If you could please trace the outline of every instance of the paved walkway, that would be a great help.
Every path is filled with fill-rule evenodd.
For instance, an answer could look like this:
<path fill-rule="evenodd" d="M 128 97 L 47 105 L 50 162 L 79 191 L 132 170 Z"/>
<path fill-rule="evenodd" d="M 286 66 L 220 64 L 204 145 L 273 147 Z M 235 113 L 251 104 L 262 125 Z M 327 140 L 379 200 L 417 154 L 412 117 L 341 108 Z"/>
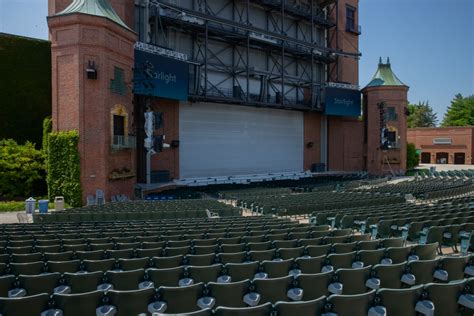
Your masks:
<path fill-rule="evenodd" d="M 474 165 L 463 165 L 445 164 L 420 164 L 418 168 L 421 168 L 428 169 L 433 166 L 436 167 L 436 171 L 444 171 L 461 170 L 465 170 L 467 169 L 474 170 Z"/>
<path fill-rule="evenodd" d="M 25 213 L 25 211 L 20 211 L 22 212 L 4 212 L 0 213 L 0 224 L 11 223 L 18 223 L 17 214 L 20 213 Z"/>

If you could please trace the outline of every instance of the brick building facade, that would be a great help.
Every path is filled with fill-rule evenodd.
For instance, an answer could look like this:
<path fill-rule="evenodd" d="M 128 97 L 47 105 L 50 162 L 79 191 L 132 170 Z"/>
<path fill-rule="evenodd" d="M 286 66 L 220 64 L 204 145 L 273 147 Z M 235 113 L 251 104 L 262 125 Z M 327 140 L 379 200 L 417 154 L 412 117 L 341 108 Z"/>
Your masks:
<path fill-rule="evenodd" d="M 133 196 L 137 184 L 144 183 L 147 176 L 146 163 L 144 116 L 146 110 L 161 114 L 163 125 L 155 129 L 153 138 L 165 137 L 164 144 L 174 144 L 151 156 L 151 171 L 168 174 L 170 184 L 177 181 L 193 183 L 197 178 L 233 182 L 232 178 L 265 173 L 271 178 L 312 169 L 321 163 L 327 171 L 367 171 L 372 174 L 403 173 L 405 169 L 406 141 L 406 123 L 405 110 L 408 87 L 393 79 L 390 64 L 379 63 L 379 69 L 371 84 L 363 89 L 363 114 L 361 118 L 361 96 L 358 87 L 358 38 L 361 33 L 358 18 L 358 0 L 319 0 L 297 1 L 292 5 L 249 2 L 236 11 L 221 1 L 208 0 L 206 9 L 195 3 L 160 0 L 158 4 L 146 1 L 92 0 L 49 0 L 49 26 L 52 45 L 53 109 L 53 130 L 77 129 L 80 135 L 81 179 L 84 196 L 93 195 L 96 189 L 103 189 L 107 199 L 118 194 Z M 145 42 L 153 50 L 159 51 L 165 63 L 151 65 L 156 71 L 151 85 L 155 92 L 143 93 L 136 89 L 138 63 L 136 42 Z M 181 75 L 163 72 L 164 66 L 180 68 L 184 62 L 187 68 L 185 98 L 169 96 L 183 88 L 176 85 Z M 261 12 L 266 12 L 279 22 L 270 27 L 261 25 Z M 380 115 L 381 107 L 391 113 L 399 118 L 387 123 Z M 394 140 L 385 145 L 381 129 L 386 129 Z M 166 86 L 159 81 L 166 77 Z"/>
<path fill-rule="evenodd" d="M 438 128 L 410 128 L 407 132 L 407 139 L 408 143 L 413 143 L 420 152 L 420 163 L 433 164 L 474 164 L 474 127 L 440 127 Z"/>

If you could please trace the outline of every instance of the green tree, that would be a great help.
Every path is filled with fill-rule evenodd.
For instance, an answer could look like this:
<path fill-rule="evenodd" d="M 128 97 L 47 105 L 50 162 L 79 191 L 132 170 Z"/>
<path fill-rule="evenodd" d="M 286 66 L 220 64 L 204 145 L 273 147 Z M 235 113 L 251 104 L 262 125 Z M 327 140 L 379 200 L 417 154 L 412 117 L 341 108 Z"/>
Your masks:
<path fill-rule="evenodd" d="M 419 155 L 416 151 L 416 148 L 414 144 L 413 143 L 409 143 L 408 145 L 407 143 L 407 170 L 411 170 L 418 166 L 419 162 Z"/>
<path fill-rule="evenodd" d="M 417 104 L 409 104 L 408 107 L 410 114 L 408 117 L 407 122 L 409 128 L 424 127 L 435 127 L 438 121 L 437 117 L 437 113 L 434 112 L 432 107 L 429 105 L 428 101 L 424 102 L 420 102 Z"/>
<path fill-rule="evenodd" d="M 452 101 L 445 114 L 441 126 L 474 126 L 474 95 L 464 97 L 458 93 Z"/>
<path fill-rule="evenodd" d="M 33 143 L 27 142 L 23 145 L 18 144 L 17 142 L 11 139 L 0 140 L 0 195 L 9 198 L 27 197 L 32 194 L 40 194 L 41 186 L 38 182 L 44 181 L 44 157 L 41 151 L 36 149 Z"/>

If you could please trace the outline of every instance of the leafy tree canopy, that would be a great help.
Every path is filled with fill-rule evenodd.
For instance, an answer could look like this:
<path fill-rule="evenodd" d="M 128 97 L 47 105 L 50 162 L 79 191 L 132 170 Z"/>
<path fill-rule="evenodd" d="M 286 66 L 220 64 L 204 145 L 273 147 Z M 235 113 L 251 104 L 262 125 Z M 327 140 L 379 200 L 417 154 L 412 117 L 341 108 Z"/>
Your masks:
<path fill-rule="evenodd" d="M 19 144 L 15 141 L 11 139 L 0 140 L 0 196 L 11 198 L 25 197 L 39 193 L 40 187 L 39 182 L 44 179 L 44 157 L 41 151 L 37 150 L 32 142 L 27 142 L 23 145 Z"/>
<path fill-rule="evenodd" d="M 407 123 L 409 128 L 426 127 L 435 127 L 438 121 L 437 114 L 433 110 L 433 108 L 429 105 L 428 101 L 424 102 L 420 102 L 417 104 L 409 104 L 408 107 L 410 114 L 408 117 Z"/>
<path fill-rule="evenodd" d="M 461 94 L 457 94 L 451 102 L 451 104 L 448 108 L 444 116 L 441 126 L 474 126 L 474 95 L 472 95 L 464 98 Z"/>

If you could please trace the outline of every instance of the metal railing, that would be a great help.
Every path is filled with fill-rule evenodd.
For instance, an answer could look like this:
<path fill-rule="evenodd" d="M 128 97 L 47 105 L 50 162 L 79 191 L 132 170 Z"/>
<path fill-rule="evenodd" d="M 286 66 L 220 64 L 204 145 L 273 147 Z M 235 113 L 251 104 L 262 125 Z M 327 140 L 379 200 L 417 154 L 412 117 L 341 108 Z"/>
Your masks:
<path fill-rule="evenodd" d="M 137 137 L 133 136 L 113 135 L 112 146 L 112 148 L 117 150 L 122 149 L 136 148 L 136 138 Z"/>
<path fill-rule="evenodd" d="M 393 142 L 389 142 L 388 146 L 390 150 L 391 149 L 396 149 L 400 148 L 400 143 L 397 141 Z"/>

